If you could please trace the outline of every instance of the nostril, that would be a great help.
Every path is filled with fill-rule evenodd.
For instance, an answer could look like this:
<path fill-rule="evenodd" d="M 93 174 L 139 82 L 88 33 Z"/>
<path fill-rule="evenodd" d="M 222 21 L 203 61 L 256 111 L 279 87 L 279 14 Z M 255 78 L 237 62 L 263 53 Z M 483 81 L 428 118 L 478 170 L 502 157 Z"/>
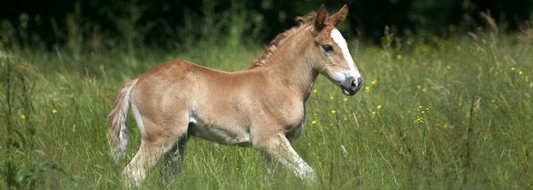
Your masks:
<path fill-rule="evenodd" d="M 356 87 L 357 88 L 353 91 L 357 92 L 361 89 L 362 85 L 362 78 L 359 77 L 359 79 L 358 77 L 356 81 L 355 79 L 353 83 Z M 357 80 L 357 85 L 355 85 L 355 84 Z"/>
<path fill-rule="evenodd" d="M 354 80 L 351 85 L 351 89 L 354 90 L 358 87 L 357 86 L 356 80 Z"/>

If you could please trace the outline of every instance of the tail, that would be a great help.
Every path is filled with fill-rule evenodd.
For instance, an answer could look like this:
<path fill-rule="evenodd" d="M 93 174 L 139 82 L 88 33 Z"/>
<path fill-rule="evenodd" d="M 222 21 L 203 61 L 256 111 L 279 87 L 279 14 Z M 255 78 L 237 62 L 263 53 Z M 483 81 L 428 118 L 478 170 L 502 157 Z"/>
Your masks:
<path fill-rule="evenodd" d="M 121 87 L 115 95 L 115 97 L 112 108 L 107 120 L 107 124 L 110 125 L 107 133 L 107 137 L 110 148 L 110 152 L 116 161 L 120 160 L 125 154 L 126 149 L 128 141 L 128 137 L 127 120 L 130 104 L 130 99 L 132 90 L 138 79 L 136 78 L 134 79 L 128 79 L 124 81 Z"/>

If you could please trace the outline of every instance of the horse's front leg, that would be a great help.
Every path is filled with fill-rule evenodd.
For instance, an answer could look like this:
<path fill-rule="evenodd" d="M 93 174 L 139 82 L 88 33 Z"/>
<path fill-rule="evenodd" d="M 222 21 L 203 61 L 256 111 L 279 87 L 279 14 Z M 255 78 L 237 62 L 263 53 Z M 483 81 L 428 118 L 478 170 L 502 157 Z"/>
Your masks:
<path fill-rule="evenodd" d="M 255 139 L 253 143 L 254 148 L 264 152 L 268 159 L 280 162 L 284 166 L 292 170 L 295 174 L 295 175 L 304 180 L 314 181 L 314 177 L 313 170 L 296 152 L 292 147 L 288 139 L 284 135 L 280 134 L 277 134 L 266 137 L 267 136 L 260 137 Z"/>

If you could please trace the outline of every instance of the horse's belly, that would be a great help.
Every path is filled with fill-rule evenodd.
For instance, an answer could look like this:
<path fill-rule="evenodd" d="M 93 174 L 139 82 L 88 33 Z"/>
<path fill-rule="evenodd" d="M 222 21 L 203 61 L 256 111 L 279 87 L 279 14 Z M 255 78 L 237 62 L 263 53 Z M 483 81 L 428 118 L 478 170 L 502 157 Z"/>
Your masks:
<path fill-rule="evenodd" d="M 205 125 L 190 123 L 189 126 L 189 133 L 194 136 L 208 140 L 214 142 L 222 144 L 232 145 L 245 146 L 251 146 L 250 139 L 250 134 L 244 131 L 238 129 L 242 127 L 224 127 L 209 125 Z"/>

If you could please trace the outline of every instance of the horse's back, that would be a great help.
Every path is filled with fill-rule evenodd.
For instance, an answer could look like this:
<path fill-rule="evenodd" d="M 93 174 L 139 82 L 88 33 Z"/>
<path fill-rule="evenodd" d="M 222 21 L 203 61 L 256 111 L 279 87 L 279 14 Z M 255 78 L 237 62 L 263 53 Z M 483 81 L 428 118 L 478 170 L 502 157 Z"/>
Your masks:
<path fill-rule="evenodd" d="M 142 110 L 150 110 L 150 114 L 163 114 L 169 113 L 173 114 L 180 110 L 212 110 L 206 113 L 219 111 L 223 112 L 231 110 L 235 111 L 235 117 L 240 117 L 247 112 L 248 107 L 242 104 L 249 101 L 249 96 L 258 88 L 257 84 L 251 81 L 260 81 L 256 75 L 239 72 L 232 73 L 217 70 L 201 66 L 190 62 L 179 60 L 175 60 L 160 64 L 140 75 L 132 93 L 132 103 Z"/>

